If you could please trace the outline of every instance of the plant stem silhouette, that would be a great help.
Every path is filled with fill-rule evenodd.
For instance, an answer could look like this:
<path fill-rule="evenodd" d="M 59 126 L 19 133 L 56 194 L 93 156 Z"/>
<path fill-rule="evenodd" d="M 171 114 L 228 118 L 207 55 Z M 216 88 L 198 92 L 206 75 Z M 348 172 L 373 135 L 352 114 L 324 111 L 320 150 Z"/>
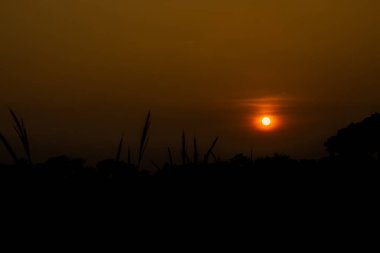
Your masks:
<path fill-rule="evenodd" d="M 121 137 L 118 147 L 117 153 L 116 156 L 116 162 L 120 162 L 120 159 L 123 145 L 124 139 L 125 138 Z"/>
<path fill-rule="evenodd" d="M 186 150 L 186 140 L 185 133 L 183 130 L 182 134 L 181 149 L 181 155 L 182 165 L 185 166 L 186 164 L 187 151 Z"/>
<path fill-rule="evenodd" d="M 216 137 L 216 138 L 213 142 L 209 149 L 205 155 L 204 159 L 204 163 L 207 164 L 209 160 L 210 155 L 214 154 L 212 153 L 212 152 L 218 140 L 218 137 Z M 212 155 L 214 156 L 216 155 Z M 214 158 L 215 160 L 215 157 Z"/>
<path fill-rule="evenodd" d="M 173 161 L 172 153 L 170 148 L 168 148 L 169 163 L 169 164 L 172 168 L 174 164 Z"/>
<path fill-rule="evenodd" d="M 142 134 L 140 141 L 140 146 L 139 151 L 138 162 L 137 167 L 139 168 L 145 152 L 148 142 L 149 138 L 148 133 L 150 128 L 151 122 L 150 117 L 151 119 L 151 112 L 149 111 L 145 122 Z"/>
<path fill-rule="evenodd" d="M 19 162 L 19 160 L 16 154 L 6 138 L 1 132 L 0 135 L 0 139 L 2 142 L 5 148 L 8 152 L 16 164 L 17 163 Z"/>
<path fill-rule="evenodd" d="M 194 137 L 193 146 L 194 146 L 193 157 L 193 162 L 194 164 L 198 164 L 199 157 L 197 145 L 197 141 L 196 137 Z"/>
<path fill-rule="evenodd" d="M 26 160 L 28 164 L 32 164 L 32 161 L 30 148 L 30 144 L 26 127 L 25 126 L 23 119 L 18 117 L 14 110 L 10 108 L 8 108 L 14 123 L 14 128 L 21 143 L 26 156 Z M 11 156 L 15 163 L 17 163 L 21 161 L 17 156 L 9 142 L 5 136 L 1 133 L 0 134 L 0 139 L 3 144 L 8 152 Z"/>

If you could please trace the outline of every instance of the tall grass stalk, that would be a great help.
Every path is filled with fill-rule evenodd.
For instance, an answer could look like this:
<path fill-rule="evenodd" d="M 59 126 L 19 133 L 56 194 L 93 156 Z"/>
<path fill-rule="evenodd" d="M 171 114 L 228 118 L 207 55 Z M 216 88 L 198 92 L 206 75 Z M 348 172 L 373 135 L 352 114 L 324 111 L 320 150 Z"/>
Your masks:
<path fill-rule="evenodd" d="M 121 155 L 124 141 L 124 137 L 122 136 L 119 143 L 117 151 L 116 158 L 115 157 L 116 162 L 120 162 Z"/>
<path fill-rule="evenodd" d="M 173 162 L 173 158 L 172 153 L 170 147 L 168 149 L 169 163 L 172 168 L 174 164 Z"/>
<path fill-rule="evenodd" d="M 196 137 L 194 137 L 193 144 L 193 149 L 194 147 L 193 154 L 193 163 L 196 164 L 198 163 L 199 157 L 197 145 L 197 141 Z"/>
<path fill-rule="evenodd" d="M 207 164 L 209 160 L 210 155 L 214 154 L 212 152 L 215 146 L 218 141 L 219 138 L 217 137 L 213 142 L 205 155 L 204 159 L 204 163 Z"/>
<path fill-rule="evenodd" d="M 8 109 L 14 122 L 14 128 L 18 136 L 21 143 L 26 156 L 26 158 L 29 164 L 33 163 L 32 162 L 30 146 L 29 138 L 28 137 L 28 133 L 24 123 L 23 119 L 17 116 L 13 109 L 9 108 Z"/>
<path fill-rule="evenodd" d="M 130 146 L 128 146 L 128 149 L 127 154 L 128 152 L 127 157 L 127 161 L 129 166 L 133 165 L 132 164 L 131 151 Z"/>
<path fill-rule="evenodd" d="M 140 142 L 139 152 L 138 161 L 138 165 L 136 166 L 140 167 L 148 142 L 149 138 L 148 133 L 150 128 L 151 122 L 151 112 L 149 111 L 146 119 L 141 137 Z"/>
<path fill-rule="evenodd" d="M 185 133 L 183 130 L 182 134 L 181 149 L 181 155 L 182 165 L 185 166 L 186 164 L 187 153 L 186 148 L 186 140 Z"/>
<path fill-rule="evenodd" d="M 0 139 L 3 144 L 5 148 L 8 152 L 16 164 L 19 160 L 11 145 L 10 145 L 8 141 L 2 133 L 0 133 Z"/>

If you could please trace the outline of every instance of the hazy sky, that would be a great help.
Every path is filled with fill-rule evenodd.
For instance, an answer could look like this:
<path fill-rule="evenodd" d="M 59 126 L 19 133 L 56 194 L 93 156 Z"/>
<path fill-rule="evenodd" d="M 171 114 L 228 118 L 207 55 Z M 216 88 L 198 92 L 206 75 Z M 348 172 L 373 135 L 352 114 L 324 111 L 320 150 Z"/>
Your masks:
<path fill-rule="evenodd" d="M 153 117 L 150 151 L 153 157 L 170 145 L 176 150 L 183 129 L 190 135 L 198 135 L 204 145 L 212 141 L 214 136 L 220 136 L 219 151 L 221 155 L 246 152 L 253 146 L 257 155 L 285 152 L 297 157 L 312 157 L 322 154 L 324 139 L 351 121 L 357 121 L 380 109 L 380 1 L 376 0 L 198 0 L 29 0 L 1 0 L 0 5 L 0 105 L 0 130 L 11 136 L 11 125 L 6 110 L 7 104 L 13 107 L 27 120 L 36 156 L 41 158 L 62 153 L 100 159 L 113 154 L 119 137 L 124 131 L 130 146 L 135 147 L 146 112 L 151 108 Z M 257 101 L 273 102 L 282 125 L 270 133 L 264 133 L 252 127 L 251 120 L 257 113 Z M 0 158 L 7 154 L 0 148 Z"/>

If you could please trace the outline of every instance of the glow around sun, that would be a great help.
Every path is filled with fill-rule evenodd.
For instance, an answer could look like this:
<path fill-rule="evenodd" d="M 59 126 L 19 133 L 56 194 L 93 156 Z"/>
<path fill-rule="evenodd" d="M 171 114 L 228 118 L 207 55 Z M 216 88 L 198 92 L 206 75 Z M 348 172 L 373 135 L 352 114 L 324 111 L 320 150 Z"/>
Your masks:
<path fill-rule="evenodd" d="M 283 114 L 283 107 L 287 107 L 287 104 L 289 99 L 285 97 L 264 97 L 262 98 L 248 99 L 245 103 L 246 106 L 250 107 L 249 114 L 247 114 L 247 121 L 249 118 L 249 124 L 253 131 L 262 132 L 268 133 L 277 132 L 284 128 L 288 121 Z"/>

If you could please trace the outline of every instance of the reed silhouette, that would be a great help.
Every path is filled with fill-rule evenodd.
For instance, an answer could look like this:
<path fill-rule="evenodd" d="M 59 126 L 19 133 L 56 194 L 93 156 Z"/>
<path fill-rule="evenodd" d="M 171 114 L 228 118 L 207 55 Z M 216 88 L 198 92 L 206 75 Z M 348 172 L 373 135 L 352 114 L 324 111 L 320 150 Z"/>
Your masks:
<path fill-rule="evenodd" d="M 16 164 L 24 162 L 31 164 L 32 162 L 29 140 L 27 130 L 25 126 L 24 121 L 22 118 L 18 117 L 16 113 L 10 108 L 9 107 L 9 111 L 12 117 L 14 125 L 14 128 L 21 143 L 26 156 L 26 158 L 21 158 L 17 156 L 14 150 L 6 137 L 0 132 L 0 139 L 3 144 L 5 148 L 13 159 Z"/>

